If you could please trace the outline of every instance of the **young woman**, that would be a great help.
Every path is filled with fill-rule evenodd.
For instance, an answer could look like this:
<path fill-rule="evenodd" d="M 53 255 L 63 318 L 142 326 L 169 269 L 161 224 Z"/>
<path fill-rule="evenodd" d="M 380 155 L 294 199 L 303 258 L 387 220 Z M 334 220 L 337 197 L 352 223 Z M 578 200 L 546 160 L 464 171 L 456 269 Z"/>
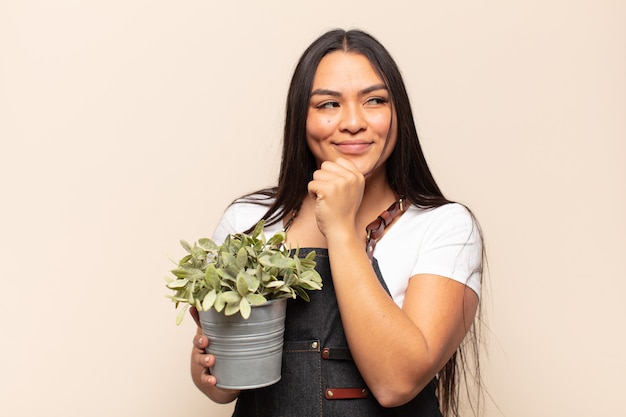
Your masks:
<path fill-rule="evenodd" d="M 256 390 L 238 391 L 219 389 L 208 370 L 215 358 L 203 352 L 210 342 L 199 330 L 193 342 L 191 369 L 195 385 L 211 399 L 222 404 L 238 399 L 234 416 L 439 416 L 456 414 L 457 351 L 472 325 L 479 303 L 482 262 L 482 238 L 476 222 L 465 206 L 447 201 L 434 181 L 421 150 L 408 98 L 399 70 L 388 52 L 379 42 L 364 32 L 335 30 L 320 36 L 303 54 L 295 70 L 288 94 L 281 169 L 277 187 L 239 199 L 227 209 L 213 237 L 220 242 L 227 234 L 249 230 L 263 217 L 268 236 L 286 227 L 288 244 L 302 248 L 316 248 L 318 268 L 324 280 L 323 290 L 312 293 L 310 303 L 290 299 L 287 312 L 282 378 L 277 384 Z"/>

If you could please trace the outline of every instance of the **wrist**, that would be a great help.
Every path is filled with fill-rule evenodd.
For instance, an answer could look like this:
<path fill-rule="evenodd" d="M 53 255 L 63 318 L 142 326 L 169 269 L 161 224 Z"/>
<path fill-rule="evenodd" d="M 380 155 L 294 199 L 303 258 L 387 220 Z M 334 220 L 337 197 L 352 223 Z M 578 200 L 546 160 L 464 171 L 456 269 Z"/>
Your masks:
<path fill-rule="evenodd" d="M 325 224 L 324 234 L 327 240 L 348 241 L 354 238 L 357 238 L 358 234 L 356 227 L 350 224 L 350 222 L 337 222 L 331 226 Z"/>
<path fill-rule="evenodd" d="M 329 251 L 338 250 L 344 251 L 347 250 L 364 250 L 364 236 L 362 236 L 353 228 L 336 228 L 325 235 Z"/>

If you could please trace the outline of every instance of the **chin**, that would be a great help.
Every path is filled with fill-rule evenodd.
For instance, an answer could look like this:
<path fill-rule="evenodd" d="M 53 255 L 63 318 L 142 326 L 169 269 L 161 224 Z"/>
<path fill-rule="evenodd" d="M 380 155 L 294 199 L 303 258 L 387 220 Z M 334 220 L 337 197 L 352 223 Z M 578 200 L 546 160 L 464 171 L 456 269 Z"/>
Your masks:
<path fill-rule="evenodd" d="M 369 178 L 378 174 L 384 170 L 384 166 L 376 166 L 368 165 L 364 167 L 357 165 L 359 172 L 367 178 Z"/>

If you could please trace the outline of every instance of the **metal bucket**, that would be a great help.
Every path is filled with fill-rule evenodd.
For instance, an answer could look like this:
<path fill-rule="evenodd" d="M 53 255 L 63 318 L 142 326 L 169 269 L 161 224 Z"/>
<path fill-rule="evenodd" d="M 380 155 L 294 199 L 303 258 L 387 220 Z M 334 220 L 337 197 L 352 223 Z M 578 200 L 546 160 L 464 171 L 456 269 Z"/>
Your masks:
<path fill-rule="evenodd" d="M 213 309 L 199 312 L 200 320 L 204 335 L 209 338 L 209 345 L 206 351 L 215 356 L 215 363 L 210 369 L 211 374 L 215 376 L 218 387 L 232 389 L 249 389 L 267 386 L 278 382 L 281 377 L 281 371 L 286 303 L 286 299 L 271 301 L 260 306 L 253 306 L 249 319 L 243 319 L 239 313 L 227 317 L 222 313 L 218 313 Z"/>

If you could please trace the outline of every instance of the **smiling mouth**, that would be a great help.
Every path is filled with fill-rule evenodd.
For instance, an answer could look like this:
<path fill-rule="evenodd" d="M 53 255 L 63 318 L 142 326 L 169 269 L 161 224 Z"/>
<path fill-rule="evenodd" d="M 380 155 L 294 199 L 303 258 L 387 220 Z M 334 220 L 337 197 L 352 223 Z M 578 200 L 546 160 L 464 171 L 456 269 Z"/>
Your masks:
<path fill-rule="evenodd" d="M 368 149 L 372 144 L 372 142 L 357 141 L 343 142 L 334 144 L 337 149 L 341 152 L 345 154 L 358 154 L 362 153 Z"/>

